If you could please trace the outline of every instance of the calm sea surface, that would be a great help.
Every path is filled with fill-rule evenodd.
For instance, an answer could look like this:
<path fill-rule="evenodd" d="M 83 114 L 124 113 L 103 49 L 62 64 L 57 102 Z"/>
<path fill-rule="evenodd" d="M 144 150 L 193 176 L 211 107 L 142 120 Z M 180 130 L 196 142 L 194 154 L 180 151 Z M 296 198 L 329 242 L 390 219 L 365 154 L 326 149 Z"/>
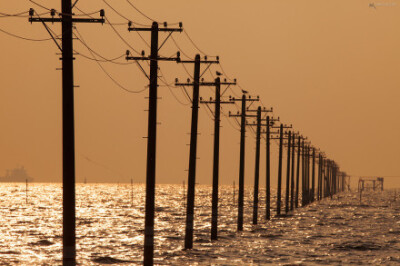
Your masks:
<path fill-rule="evenodd" d="M 184 190 L 182 185 L 157 185 L 155 233 L 155 263 L 162 265 L 255 265 L 261 264 L 288 265 L 346 265 L 350 264 L 367 265 L 400 265 L 400 195 L 396 196 L 394 191 L 376 192 L 365 192 L 361 204 L 357 194 L 346 192 L 299 209 L 286 218 L 274 218 L 265 222 L 265 191 L 261 191 L 258 226 L 251 225 L 252 217 L 252 195 L 250 187 L 245 192 L 245 222 L 244 231 L 239 234 L 236 230 L 237 209 L 234 200 L 232 187 L 224 186 L 220 187 L 219 230 L 219 240 L 210 242 L 211 204 L 211 186 L 197 185 L 196 196 L 194 250 L 184 251 L 185 207 Z M 90 184 L 77 184 L 77 260 L 81 265 L 118 264 L 141 264 L 143 257 L 144 202 L 145 198 L 144 185 Z M 62 190 L 60 184 L 30 184 L 27 198 L 24 184 L 14 184 L 1 183 L 0 188 L 0 265 L 61 265 L 62 243 Z"/>

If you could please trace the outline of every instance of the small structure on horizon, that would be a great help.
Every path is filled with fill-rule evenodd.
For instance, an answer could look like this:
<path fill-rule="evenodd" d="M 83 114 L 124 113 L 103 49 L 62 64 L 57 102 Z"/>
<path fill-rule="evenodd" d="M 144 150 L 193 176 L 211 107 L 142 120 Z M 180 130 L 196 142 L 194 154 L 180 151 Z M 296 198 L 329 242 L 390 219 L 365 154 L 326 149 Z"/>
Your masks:
<path fill-rule="evenodd" d="M 28 175 L 26 169 L 22 166 L 9 170 L 7 170 L 5 176 L 0 176 L 0 182 L 5 182 L 9 183 L 16 182 L 32 182 L 34 179 Z"/>
<path fill-rule="evenodd" d="M 383 191 L 383 185 L 384 179 L 383 177 L 369 178 L 364 178 L 360 177 L 359 179 L 358 186 L 358 191 L 371 190 L 375 191 L 378 189 L 381 191 Z"/>

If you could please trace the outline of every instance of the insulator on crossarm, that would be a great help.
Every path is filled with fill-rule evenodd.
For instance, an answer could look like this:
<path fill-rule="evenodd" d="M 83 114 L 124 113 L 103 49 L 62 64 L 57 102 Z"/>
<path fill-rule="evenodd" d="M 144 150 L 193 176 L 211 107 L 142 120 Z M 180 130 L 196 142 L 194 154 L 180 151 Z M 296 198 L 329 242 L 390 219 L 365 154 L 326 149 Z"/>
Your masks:
<path fill-rule="evenodd" d="M 100 12 L 100 16 L 103 17 L 105 16 L 105 12 L 104 9 L 101 9 Z"/>
<path fill-rule="evenodd" d="M 145 56 L 145 52 L 146 51 L 142 50 L 141 55 L 144 56 Z"/>
<path fill-rule="evenodd" d="M 29 12 L 29 16 L 31 16 L 31 18 L 34 14 L 34 9 L 32 8 L 30 8 Z"/>

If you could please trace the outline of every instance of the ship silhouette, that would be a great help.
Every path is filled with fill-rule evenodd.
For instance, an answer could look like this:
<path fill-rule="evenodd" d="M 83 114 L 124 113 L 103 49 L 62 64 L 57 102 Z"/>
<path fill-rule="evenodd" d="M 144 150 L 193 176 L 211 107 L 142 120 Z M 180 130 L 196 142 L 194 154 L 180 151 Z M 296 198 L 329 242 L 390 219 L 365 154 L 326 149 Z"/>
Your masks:
<path fill-rule="evenodd" d="M 0 182 L 24 182 L 29 181 L 27 182 L 32 182 L 34 179 L 28 175 L 26 169 L 22 166 L 9 170 L 7 170 L 5 176 L 0 176 Z"/>

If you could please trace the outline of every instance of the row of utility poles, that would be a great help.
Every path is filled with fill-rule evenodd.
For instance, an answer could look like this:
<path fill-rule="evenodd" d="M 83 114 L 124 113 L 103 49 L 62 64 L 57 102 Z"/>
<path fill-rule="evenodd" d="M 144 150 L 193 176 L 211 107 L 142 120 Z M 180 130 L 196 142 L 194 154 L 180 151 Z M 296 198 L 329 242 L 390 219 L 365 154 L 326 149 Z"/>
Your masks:
<path fill-rule="evenodd" d="M 199 103 L 208 105 L 215 104 L 214 119 L 214 139 L 212 205 L 212 216 L 211 237 L 212 241 L 218 239 L 218 199 L 219 165 L 220 115 L 221 104 L 233 104 L 241 101 L 241 113 L 229 114 L 230 117 L 240 117 L 240 155 L 237 230 L 243 231 L 245 168 L 245 142 L 246 126 L 256 126 L 256 149 L 253 212 L 253 225 L 258 223 L 258 207 L 260 155 L 261 136 L 265 134 L 266 150 L 266 219 L 271 219 L 270 157 L 270 144 L 272 139 L 279 139 L 279 153 L 277 207 L 277 216 L 281 216 L 282 164 L 283 143 L 287 139 L 287 168 L 285 213 L 298 207 L 298 200 L 301 195 L 302 207 L 315 200 L 315 195 L 318 200 L 344 190 L 341 179 L 346 175 L 341 173 L 337 164 L 333 161 L 326 158 L 323 153 L 316 150 L 297 133 L 285 130 L 292 127 L 281 124 L 277 126 L 278 119 L 270 116 L 262 117 L 262 113 L 273 112 L 264 108 L 250 109 L 252 105 L 260 98 L 248 96 L 246 91 L 240 99 L 229 97 L 229 101 L 222 101 L 221 98 L 226 90 L 221 93 L 221 85 L 230 86 L 236 84 L 236 80 L 232 82 L 222 82 L 218 76 L 213 82 L 206 82 L 200 81 L 201 65 L 206 65 L 205 71 L 213 64 L 219 64 L 219 57 L 215 60 L 201 59 L 200 55 L 196 55 L 194 60 L 181 60 L 179 52 L 176 57 L 159 57 L 159 50 L 174 32 L 182 32 L 182 24 L 177 28 L 169 28 L 165 22 L 163 27 L 159 27 L 158 22 L 153 22 L 151 27 L 139 28 L 133 27 L 129 22 L 128 31 L 150 32 L 151 36 L 150 55 L 131 56 L 130 52 L 126 52 L 126 60 L 140 61 L 145 60 L 150 61 L 148 125 L 147 149 L 144 255 L 144 265 L 153 265 L 154 247 L 155 189 L 156 179 L 156 142 L 158 86 L 158 61 L 174 61 L 178 63 L 194 65 L 193 81 L 185 83 L 176 82 L 176 86 L 193 86 L 191 128 L 186 215 L 185 248 L 190 250 L 193 246 L 193 232 L 196 176 L 196 166 L 198 115 Z M 42 18 L 31 8 L 29 22 L 41 22 L 45 27 L 62 53 L 62 102 L 63 148 L 63 265 L 76 265 L 76 242 L 75 227 L 76 223 L 75 204 L 75 152 L 73 54 L 73 23 L 104 23 L 104 10 L 99 11 L 101 18 L 75 18 L 72 10 L 77 1 L 72 4 L 70 0 L 62 0 L 62 13 L 58 13 L 59 17 L 55 18 L 56 12 L 52 9 L 50 18 Z M 62 42 L 60 46 L 56 37 L 49 30 L 45 22 L 62 22 Z M 215 99 L 205 101 L 200 98 L 200 86 L 215 86 Z M 319 165 L 318 170 L 317 191 L 315 194 L 315 163 L 318 161 Z M 301 182 L 302 192 L 299 196 L 299 182 L 300 156 L 301 158 L 302 177 Z M 164 41 L 159 46 L 159 32 L 169 33 Z M 294 181 L 295 149 L 297 148 L 297 164 L 296 181 Z M 310 162 L 312 162 L 311 187 L 310 186 Z M 256 118 L 255 123 L 248 123 L 248 119 Z M 266 126 L 265 132 L 261 126 Z M 279 129 L 275 132 L 270 131 Z"/>

